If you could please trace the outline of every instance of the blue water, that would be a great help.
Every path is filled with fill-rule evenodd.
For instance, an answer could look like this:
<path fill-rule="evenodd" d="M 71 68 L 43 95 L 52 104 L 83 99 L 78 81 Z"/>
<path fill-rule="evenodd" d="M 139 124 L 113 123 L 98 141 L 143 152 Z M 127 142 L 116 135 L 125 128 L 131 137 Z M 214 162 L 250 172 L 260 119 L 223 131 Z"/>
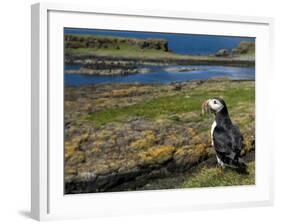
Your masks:
<path fill-rule="evenodd" d="M 87 84 L 115 83 L 160 83 L 165 84 L 173 82 L 189 81 L 194 80 L 203 80 L 208 79 L 214 77 L 227 77 L 233 80 L 255 80 L 255 67 L 240 67 L 218 66 L 183 66 L 185 67 L 196 68 L 200 68 L 200 70 L 185 72 L 169 72 L 161 70 L 144 74 L 135 74 L 124 76 L 104 76 L 94 75 L 72 74 L 65 74 L 65 85 L 69 86 L 71 85 L 75 85 L 77 86 Z M 80 65 L 66 65 L 64 69 L 79 69 Z M 177 67 L 175 66 L 167 66 L 170 67 Z"/>
<path fill-rule="evenodd" d="M 214 77 L 227 77 L 236 80 L 255 80 L 255 67 L 242 67 L 216 66 L 212 65 L 210 66 L 184 66 L 187 67 L 193 67 L 200 68 L 200 70 L 185 72 L 170 72 L 164 71 L 161 68 L 156 71 L 144 74 L 135 74 L 124 76 L 104 76 L 77 74 L 65 74 L 65 85 L 78 85 L 89 84 L 112 83 L 166 83 L 196 80 L 202 80 Z M 174 52 L 182 54 L 205 55 L 213 54 L 220 49 L 225 48 L 229 49 L 234 48 L 242 41 L 255 41 L 255 38 L 251 37 L 218 36 L 208 35 L 160 33 L 146 32 L 120 31 L 92 29 L 65 28 L 64 30 L 65 34 L 85 34 L 102 35 L 123 37 L 144 38 L 159 38 L 166 39 L 168 42 L 169 49 Z M 79 69 L 80 65 L 66 65 L 64 69 Z"/>

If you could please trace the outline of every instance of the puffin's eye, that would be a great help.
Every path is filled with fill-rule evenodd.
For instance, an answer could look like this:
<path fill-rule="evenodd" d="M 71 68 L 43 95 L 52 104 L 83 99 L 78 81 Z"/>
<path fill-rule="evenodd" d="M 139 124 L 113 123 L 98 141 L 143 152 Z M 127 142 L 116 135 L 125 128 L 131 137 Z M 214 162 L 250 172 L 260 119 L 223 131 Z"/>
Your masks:
<path fill-rule="evenodd" d="M 217 101 L 215 100 L 212 102 L 215 104 L 217 104 Z"/>

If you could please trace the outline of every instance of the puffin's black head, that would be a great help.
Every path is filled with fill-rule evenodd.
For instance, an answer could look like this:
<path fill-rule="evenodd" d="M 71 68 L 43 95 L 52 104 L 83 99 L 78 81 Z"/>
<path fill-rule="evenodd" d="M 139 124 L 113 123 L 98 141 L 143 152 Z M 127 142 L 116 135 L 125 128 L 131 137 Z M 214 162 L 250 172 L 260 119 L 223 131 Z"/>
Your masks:
<path fill-rule="evenodd" d="M 209 99 L 205 101 L 202 105 L 202 110 L 203 114 L 205 112 L 212 112 L 216 114 L 217 113 L 221 111 L 227 111 L 227 108 L 225 103 L 223 99 L 221 98 L 211 98 L 213 99 Z"/>

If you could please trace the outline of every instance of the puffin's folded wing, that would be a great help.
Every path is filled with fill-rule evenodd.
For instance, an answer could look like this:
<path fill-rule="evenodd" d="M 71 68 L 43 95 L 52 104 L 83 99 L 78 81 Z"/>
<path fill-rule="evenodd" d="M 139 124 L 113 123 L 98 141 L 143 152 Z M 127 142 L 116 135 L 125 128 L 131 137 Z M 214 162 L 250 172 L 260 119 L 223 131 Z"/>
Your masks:
<path fill-rule="evenodd" d="M 231 154 L 233 151 L 233 141 L 230 135 L 226 130 L 222 128 L 217 126 L 214 130 L 213 135 L 214 149 L 215 147 L 216 152 L 226 154 L 224 155 Z"/>
<path fill-rule="evenodd" d="M 239 127 L 234 125 L 233 127 L 232 134 L 233 132 L 234 146 L 233 144 L 234 148 L 235 151 L 240 153 L 241 149 L 242 151 L 243 145 L 243 140 L 244 142 L 243 136 L 240 131 Z"/>
<path fill-rule="evenodd" d="M 238 142 L 236 142 L 238 138 L 235 138 L 233 132 L 230 131 L 219 127 L 216 127 L 214 131 L 213 136 L 214 146 L 217 154 L 224 163 L 230 166 L 237 167 L 240 165 L 239 157 L 240 153 L 240 149 L 239 146 L 241 143 L 241 134 Z"/>

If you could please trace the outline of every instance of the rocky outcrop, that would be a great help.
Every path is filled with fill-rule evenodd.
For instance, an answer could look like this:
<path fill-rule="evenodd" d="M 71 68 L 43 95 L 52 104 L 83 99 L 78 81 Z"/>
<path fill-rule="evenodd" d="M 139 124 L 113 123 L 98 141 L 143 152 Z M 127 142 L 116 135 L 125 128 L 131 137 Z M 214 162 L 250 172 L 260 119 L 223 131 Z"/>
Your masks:
<path fill-rule="evenodd" d="M 124 59 L 124 60 L 118 59 L 114 60 L 110 59 L 93 59 L 91 60 L 89 59 L 84 61 L 80 68 L 75 70 L 65 70 L 65 74 L 75 74 L 98 75 L 112 76 L 121 75 L 126 75 L 140 73 L 148 73 L 153 71 L 157 71 L 176 72 L 188 72 L 198 70 L 200 69 L 198 68 L 183 66 L 179 66 L 167 67 L 167 64 L 163 63 L 156 64 L 150 63 L 146 63 L 141 61 L 129 60 Z M 158 65 L 153 67 L 152 65 Z"/>
<path fill-rule="evenodd" d="M 84 67 L 79 68 L 81 69 L 75 70 L 66 70 L 65 73 L 68 74 L 78 74 L 91 75 L 110 76 L 120 76 L 133 74 L 140 73 L 147 73 L 151 72 L 151 69 L 145 68 L 118 68 L 110 69 L 112 68 L 104 69 L 95 69 Z"/>
<path fill-rule="evenodd" d="M 238 47 L 233 49 L 232 52 L 234 54 L 254 54 L 255 52 L 255 42 L 250 42 L 242 41 L 238 46 Z"/>
<path fill-rule="evenodd" d="M 150 38 L 146 39 L 134 38 L 125 38 L 109 36 L 102 36 L 86 35 L 82 35 L 66 34 L 64 38 L 65 43 L 64 41 L 65 48 L 71 48 L 75 49 L 80 48 L 106 49 L 111 48 L 117 50 L 121 48 L 121 47 L 125 45 L 129 45 L 134 46 L 141 49 L 153 49 L 157 50 L 168 51 L 168 43 L 166 40 L 162 39 L 154 39 Z"/>
<path fill-rule="evenodd" d="M 163 66 L 145 67 L 141 66 L 138 62 L 136 64 L 132 61 L 124 61 L 120 60 L 114 61 L 106 60 L 104 61 L 94 61 L 91 63 L 83 65 L 78 69 L 74 70 L 65 70 L 66 75 L 67 74 L 82 74 L 89 75 L 112 76 L 119 76 L 135 74 L 141 74 L 153 72 L 157 71 L 176 72 L 188 72 L 195 71 L 199 70 L 199 68 L 187 67 L 177 67 L 179 66 L 169 67 Z"/>
<path fill-rule="evenodd" d="M 93 192 L 106 191 L 121 183 L 134 180 L 136 186 L 140 184 L 146 179 L 168 175 L 174 172 L 188 169 L 210 156 L 210 144 L 207 138 L 201 138 L 195 130 L 191 128 L 187 128 L 182 124 L 175 125 L 174 123 L 168 120 L 159 122 L 155 122 L 144 119 L 137 118 L 126 121 L 125 126 L 115 123 L 104 126 L 99 132 L 91 134 L 90 133 L 66 142 L 66 165 L 67 163 L 66 190 L 67 193 L 84 192 Z M 75 171 L 68 168 L 78 166 Z M 73 146 L 78 147 L 74 150 Z"/>
<path fill-rule="evenodd" d="M 164 68 L 164 71 L 171 72 L 187 72 L 200 70 L 200 68 L 186 67 L 167 67 L 169 68 Z"/>
<path fill-rule="evenodd" d="M 83 65 L 92 63 L 96 63 L 96 61 L 104 61 L 102 62 L 111 61 L 118 61 L 120 62 L 125 61 L 129 61 L 134 63 L 138 65 L 154 65 L 158 66 L 171 65 L 184 65 L 182 66 L 191 65 L 214 65 L 235 66 L 254 66 L 255 62 L 254 58 L 245 58 L 247 59 L 236 57 L 227 57 L 205 56 L 192 56 L 168 57 L 155 57 L 151 58 L 147 57 L 142 57 L 141 55 L 121 56 L 116 57 L 114 56 L 101 56 L 93 54 L 84 55 L 82 54 L 73 54 L 65 53 L 65 64 L 79 64 Z"/>
<path fill-rule="evenodd" d="M 215 56 L 220 57 L 228 57 L 229 55 L 229 50 L 227 49 L 220 49 L 215 55 Z"/>
<path fill-rule="evenodd" d="M 243 41 L 242 42 L 241 41 L 237 47 L 238 48 L 228 49 L 222 49 L 218 50 L 215 54 L 216 57 L 235 57 L 243 55 L 254 55 L 255 53 L 255 42 L 251 42 Z"/>
<path fill-rule="evenodd" d="M 79 68 L 81 69 L 71 70 L 66 70 L 65 73 L 68 74 L 77 74 L 94 75 L 111 76 L 126 75 L 138 73 L 147 73 L 151 71 L 151 69 L 144 67 L 140 67 L 139 63 L 135 63 L 134 61 L 120 60 L 93 60 L 85 64 L 84 64 Z"/>

